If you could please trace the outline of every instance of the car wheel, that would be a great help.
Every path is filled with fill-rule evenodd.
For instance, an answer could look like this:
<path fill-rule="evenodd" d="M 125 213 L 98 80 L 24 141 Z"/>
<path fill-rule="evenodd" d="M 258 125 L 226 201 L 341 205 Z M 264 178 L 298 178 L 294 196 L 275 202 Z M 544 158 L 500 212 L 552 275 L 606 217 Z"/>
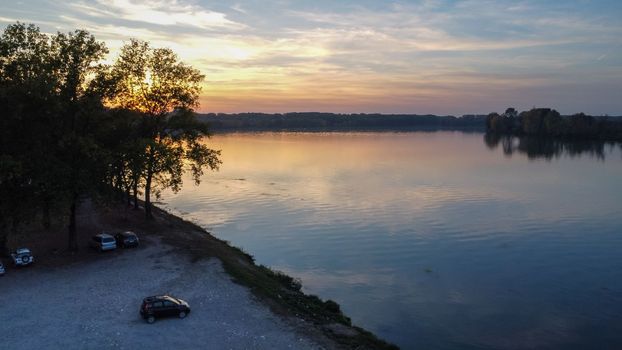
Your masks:
<path fill-rule="evenodd" d="M 187 314 L 186 313 L 185 311 L 181 311 L 179 314 L 179 318 L 185 318 Z"/>
<path fill-rule="evenodd" d="M 155 317 L 153 316 L 148 316 L 146 320 L 147 322 L 147 323 L 151 324 L 155 322 Z"/>

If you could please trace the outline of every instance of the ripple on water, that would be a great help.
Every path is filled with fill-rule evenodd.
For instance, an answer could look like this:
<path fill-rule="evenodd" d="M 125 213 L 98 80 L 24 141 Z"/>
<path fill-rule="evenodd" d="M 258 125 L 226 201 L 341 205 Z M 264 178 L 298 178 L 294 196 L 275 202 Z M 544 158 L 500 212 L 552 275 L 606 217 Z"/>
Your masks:
<path fill-rule="evenodd" d="M 168 205 L 212 229 L 215 235 L 251 252 L 261 264 L 270 265 L 302 279 L 306 291 L 336 300 L 355 322 L 406 348 L 463 349 L 568 348 L 571 344 L 577 349 L 600 345 L 622 347 L 622 262 L 622 201 L 620 148 L 609 149 L 610 155 L 596 166 L 591 157 L 561 158 L 548 162 L 528 161 L 519 153 L 507 158 L 501 151 L 488 149 L 481 134 L 444 133 L 370 134 L 287 134 L 226 135 L 212 139 L 227 157 L 218 175 L 208 174 L 200 187 L 184 187 L 179 194 L 164 193 Z"/>

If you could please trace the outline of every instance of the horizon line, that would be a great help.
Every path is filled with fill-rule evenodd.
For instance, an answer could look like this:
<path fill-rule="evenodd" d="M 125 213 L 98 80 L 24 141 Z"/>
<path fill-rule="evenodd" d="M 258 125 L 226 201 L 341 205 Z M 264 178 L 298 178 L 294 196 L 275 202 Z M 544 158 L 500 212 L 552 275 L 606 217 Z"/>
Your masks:
<path fill-rule="evenodd" d="M 242 112 L 214 112 L 196 111 L 195 109 L 194 113 L 199 114 L 245 114 L 259 114 L 274 115 L 279 114 L 283 115 L 288 114 L 305 114 L 309 113 L 324 114 L 347 115 L 401 115 L 424 116 L 453 117 L 457 118 L 467 116 L 486 116 L 492 113 L 503 113 L 501 112 L 475 113 L 464 113 L 459 115 L 453 114 L 418 113 L 409 112 L 405 113 L 370 112 L 345 112 L 299 111 L 277 112 L 262 112 L 258 111 Z M 595 117 L 622 117 L 622 113 L 610 114 L 593 114 L 585 112 L 576 112 L 572 113 L 559 113 L 563 116 L 569 116 L 583 113 L 583 114 Z M 558 109 L 547 107 L 535 107 L 533 109 L 547 109 L 556 110 Z M 531 110 L 532 109 L 520 111 L 519 113 Z"/>

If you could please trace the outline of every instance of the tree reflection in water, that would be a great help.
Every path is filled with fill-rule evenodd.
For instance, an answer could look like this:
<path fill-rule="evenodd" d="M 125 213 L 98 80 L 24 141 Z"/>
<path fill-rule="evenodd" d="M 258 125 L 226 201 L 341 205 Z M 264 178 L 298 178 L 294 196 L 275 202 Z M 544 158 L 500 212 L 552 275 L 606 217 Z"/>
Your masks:
<path fill-rule="evenodd" d="M 506 156 L 511 156 L 517 153 L 525 155 L 530 159 L 538 159 L 543 158 L 547 160 L 557 159 L 564 155 L 572 157 L 578 157 L 584 155 L 596 158 L 604 161 L 607 148 L 619 147 L 622 148 L 622 143 L 618 142 L 607 142 L 591 140 L 568 140 L 531 136 L 524 136 L 502 135 L 494 133 L 486 133 L 484 136 L 484 141 L 488 148 L 493 150 L 501 145 L 503 152 Z"/>

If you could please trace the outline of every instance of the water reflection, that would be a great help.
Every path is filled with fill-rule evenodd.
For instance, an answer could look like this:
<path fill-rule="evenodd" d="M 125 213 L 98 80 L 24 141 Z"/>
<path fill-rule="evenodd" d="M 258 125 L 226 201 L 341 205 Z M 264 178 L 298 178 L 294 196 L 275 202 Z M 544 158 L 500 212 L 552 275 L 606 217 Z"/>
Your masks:
<path fill-rule="evenodd" d="M 290 133 L 220 134 L 209 140 L 211 148 L 222 149 L 223 165 L 219 172 L 206 174 L 200 187 L 185 186 L 180 193 L 163 192 L 167 207 L 253 254 L 259 262 L 301 278 L 305 291 L 340 303 L 343 309 L 356 323 L 407 349 L 555 349 L 622 348 L 622 260 L 619 253 L 622 249 L 622 187 L 618 186 L 622 173 L 621 151 L 618 147 L 485 137 L 481 134 L 453 132 L 414 133 Z M 537 157 L 555 161 L 530 161 Z"/>
<path fill-rule="evenodd" d="M 572 158 L 584 155 L 604 161 L 607 148 L 622 147 L 622 143 L 605 142 L 594 140 L 583 140 L 569 141 L 558 139 L 530 136 L 523 136 L 501 135 L 493 133 L 486 133 L 484 136 L 484 141 L 488 148 L 495 150 L 501 145 L 504 155 L 511 156 L 517 153 L 525 155 L 530 159 L 536 159 L 543 158 L 547 160 L 556 159 L 566 155 Z"/>

